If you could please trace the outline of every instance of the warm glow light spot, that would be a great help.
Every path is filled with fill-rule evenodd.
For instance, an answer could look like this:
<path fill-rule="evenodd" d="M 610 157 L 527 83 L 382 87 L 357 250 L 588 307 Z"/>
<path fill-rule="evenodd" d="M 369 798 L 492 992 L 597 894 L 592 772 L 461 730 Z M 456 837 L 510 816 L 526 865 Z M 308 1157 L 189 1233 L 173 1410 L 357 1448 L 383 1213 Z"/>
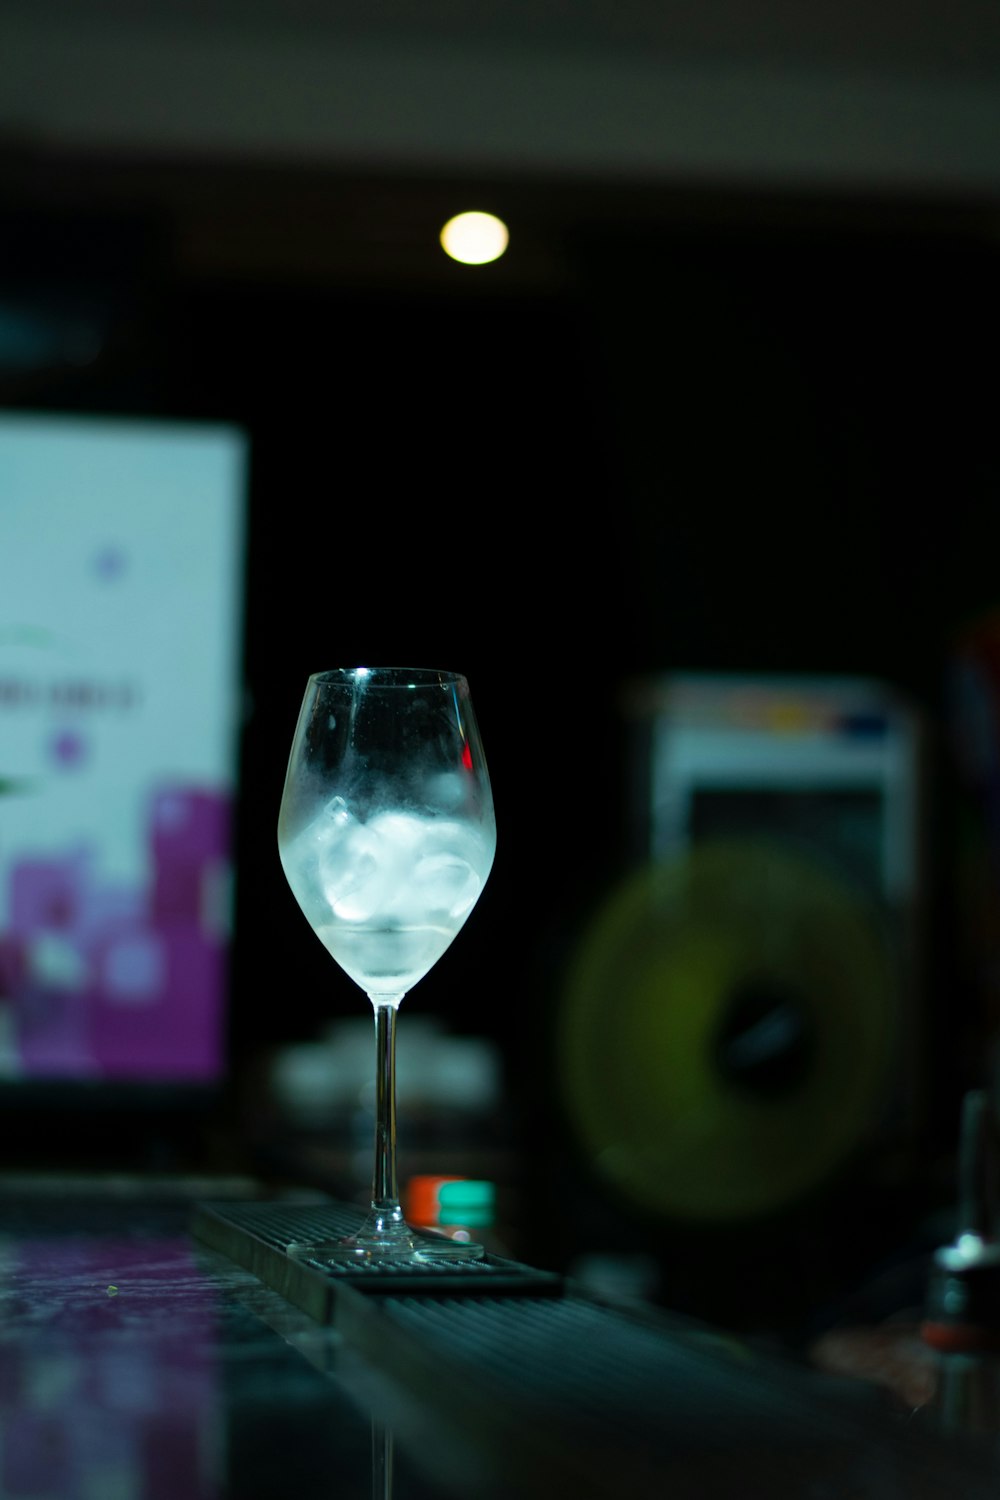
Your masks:
<path fill-rule="evenodd" d="M 506 225 L 499 219 L 488 213 L 471 211 L 460 214 L 450 219 L 443 227 L 440 233 L 440 243 L 449 256 L 460 263 L 474 265 L 484 264 L 495 260 L 503 254 L 508 245 L 509 235 Z"/>

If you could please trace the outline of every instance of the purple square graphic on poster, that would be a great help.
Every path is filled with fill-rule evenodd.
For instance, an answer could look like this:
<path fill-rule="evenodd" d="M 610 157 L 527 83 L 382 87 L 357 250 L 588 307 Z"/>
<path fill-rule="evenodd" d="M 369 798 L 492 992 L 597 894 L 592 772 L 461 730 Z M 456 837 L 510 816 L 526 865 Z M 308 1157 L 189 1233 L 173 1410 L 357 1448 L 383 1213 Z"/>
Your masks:
<path fill-rule="evenodd" d="M 0 1077 L 212 1080 L 223 1071 L 232 891 L 232 816 L 237 778 L 247 447 L 244 434 L 230 426 L 0 412 Z"/>

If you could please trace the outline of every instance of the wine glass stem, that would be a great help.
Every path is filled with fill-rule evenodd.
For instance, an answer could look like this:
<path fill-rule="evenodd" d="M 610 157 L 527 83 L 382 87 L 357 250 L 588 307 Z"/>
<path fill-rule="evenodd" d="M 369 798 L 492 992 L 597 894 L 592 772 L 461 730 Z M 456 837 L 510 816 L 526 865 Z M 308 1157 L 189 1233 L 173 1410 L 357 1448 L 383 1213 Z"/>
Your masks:
<path fill-rule="evenodd" d="M 372 1211 L 377 1217 L 381 1226 L 387 1228 L 394 1224 L 402 1224 L 403 1216 L 398 1197 L 396 1162 L 395 1004 L 373 1001 L 376 1039 L 376 1090 L 375 1157 L 372 1196 Z"/>

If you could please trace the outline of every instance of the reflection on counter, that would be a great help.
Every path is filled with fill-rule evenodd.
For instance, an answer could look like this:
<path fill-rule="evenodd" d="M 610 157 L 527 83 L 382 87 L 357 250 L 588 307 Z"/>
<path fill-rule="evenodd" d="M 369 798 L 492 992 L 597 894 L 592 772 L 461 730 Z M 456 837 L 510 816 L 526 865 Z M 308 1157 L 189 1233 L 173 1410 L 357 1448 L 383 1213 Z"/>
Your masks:
<path fill-rule="evenodd" d="M 99 1496 L 122 1500 L 212 1500 L 225 1465 L 226 1432 L 217 1359 L 218 1301 L 215 1289 L 205 1285 L 197 1298 L 190 1297 L 196 1270 L 194 1252 L 184 1239 L 137 1241 L 126 1239 L 0 1240 L 0 1266 L 4 1285 L 3 1382 L 0 1391 L 0 1493 L 12 1500 L 40 1496 Z"/>
<path fill-rule="evenodd" d="M 9 1500 L 285 1500 L 291 1489 L 348 1500 L 439 1500 L 441 1485 L 428 1488 L 381 1411 L 379 1385 L 328 1329 L 321 1329 L 250 1275 L 191 1239 L 191 1200 L 154 1204 L 144 1197 L 86 1198 L 67 1180 L 63 1194 L 54 1182 L 51 1197 L 35 1188 L 19 1200 L 7 1182 L 0 1190 L 0 1497 Z"/>

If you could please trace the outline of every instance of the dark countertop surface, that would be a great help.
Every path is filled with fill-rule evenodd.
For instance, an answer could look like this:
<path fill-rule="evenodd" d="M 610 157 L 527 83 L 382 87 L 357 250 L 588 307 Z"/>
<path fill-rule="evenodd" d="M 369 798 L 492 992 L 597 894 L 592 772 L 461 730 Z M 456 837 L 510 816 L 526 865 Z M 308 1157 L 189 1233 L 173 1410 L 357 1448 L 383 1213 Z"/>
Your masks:
<path fill-rule="evenodd" d="M 0 1194 L 0 1498 L 15 1500 L 219 1500 L 223 1497 L 371 1496 L 385 1491 L 373 1487 L 386 1435 L 368 1397 L 373 1378 L 333 1330 L 318 1325 L 242 1269 L 198 1242 L 190 1233 L 191 1205 L 187 1198 L 114 1192 L 104 1198 L 69 1190 L 62 1196 Z M 395 1453 L 395 1494 L 418 1499 L 443 1493 Z"/>
<path fill-rule="evenodd" d="M 356 1338 L 350 1328 L 317 1321 L 192 1233 L 192 1213 L 200 1200 L 252 1194 L 252 1185 L 187 1183 L 158 1193 L 154 1184 L 54 1182 L 0 1186 L 0 1500 L 265 1500 L 292 1495 L 418 1500 L 428 1497 L 551 1493 L 553 1485 L 596 1497 L 642 1488 L 676 1497 L 771 1494 L 815 1500 L 994 1496 L 1000 1483 L 1000 1452 L 995 1439 L 942 1433 L 932 1421 L 889 1410 L 870 1388 L 817 1375 L 762 1357 L 716 1333 L 608 1307 L 568 1290 L 563 1298 L 375 1298 Z"/>

